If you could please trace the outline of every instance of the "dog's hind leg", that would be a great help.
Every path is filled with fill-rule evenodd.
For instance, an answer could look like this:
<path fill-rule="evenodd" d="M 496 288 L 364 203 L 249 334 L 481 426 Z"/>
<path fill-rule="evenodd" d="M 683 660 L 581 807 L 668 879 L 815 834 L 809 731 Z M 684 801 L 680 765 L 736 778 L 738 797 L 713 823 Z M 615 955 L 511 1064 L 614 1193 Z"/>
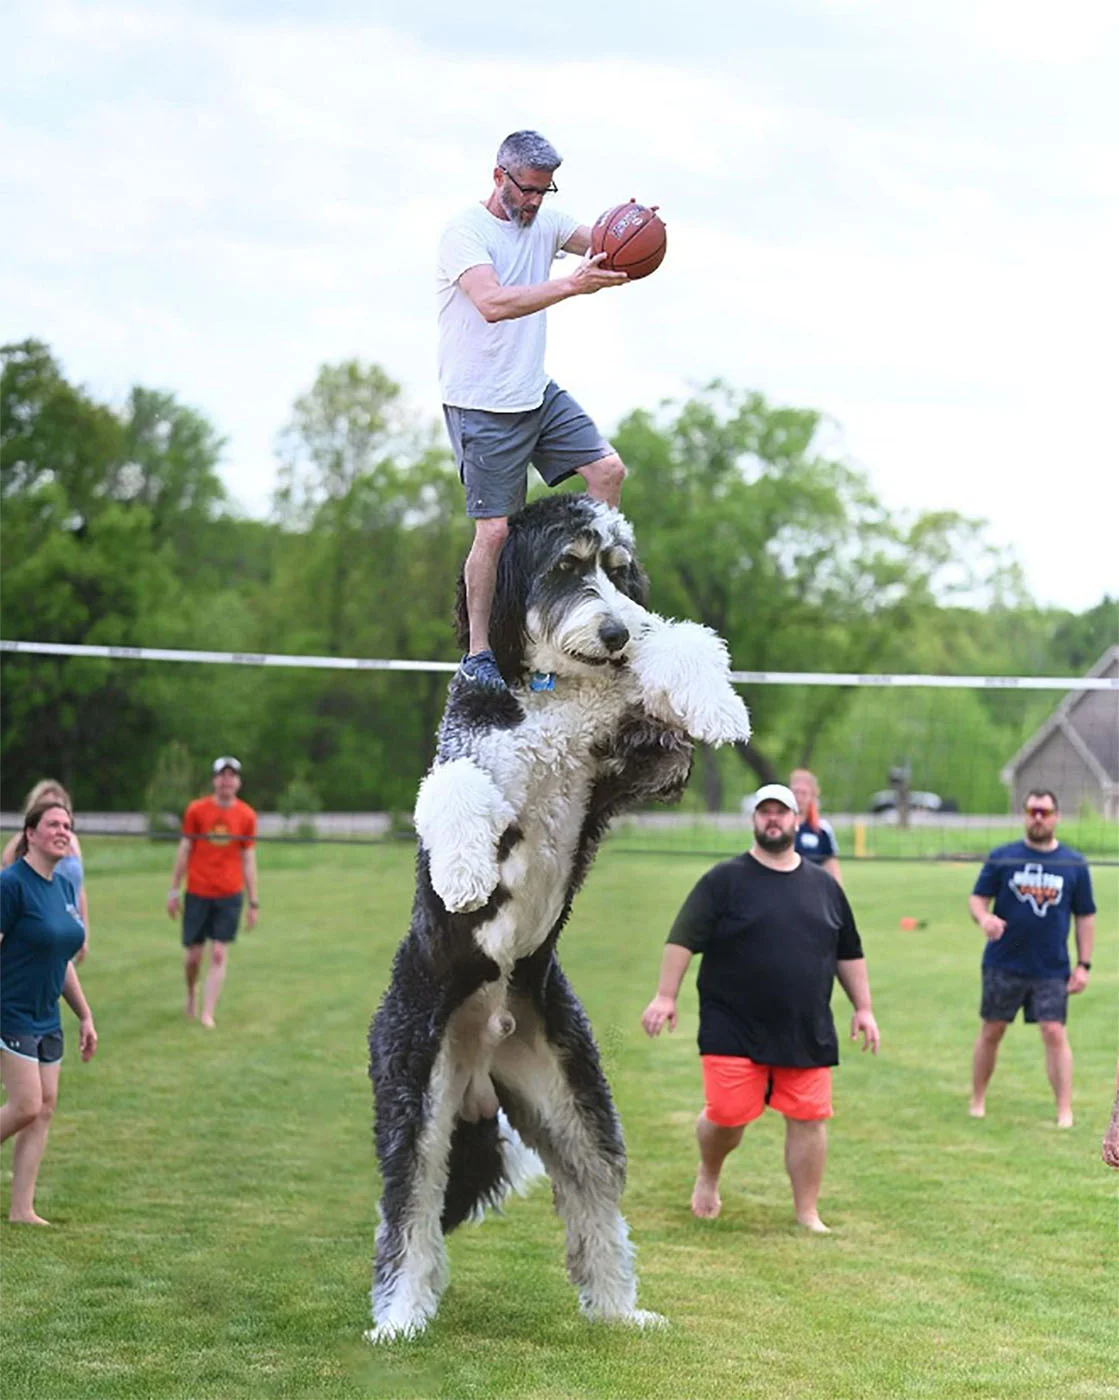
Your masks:
<path fill-rule="evenodd" d="M 378 1146 L 383 1186 L 380 1223 L 377 1231 L 372 1299 L 374 1327 L 365 1333 L 368 1341 L 379 1342 L 417 1335 L 434 1315 L 449 1274 L 441 1222 L 448 1179 L 451 1140 L 464 1082 L 444 1041 L 425 1085 L 378 1085 Z"/>
<path fill-rule="evenodd" d="M 566 1226 L 568 1275 L 578 1292 L 581 1309 L 588 1318 L 640 1326 L 663 1325 L 663 1317 L 637 1308 L 633 1250 L 619 1205 L 625 1182 L 625 1150 L 621 1131 L 588 1023 L 578 1002 L 557 966 L 548 981 L 544 1018 L 526 1003 L 517 1009 L 517 1032 L 496 1050 L 492 1074 L 506 1114 L 524 1142 L 538 1153 L 551 1179 L 556 1207 Z"/>

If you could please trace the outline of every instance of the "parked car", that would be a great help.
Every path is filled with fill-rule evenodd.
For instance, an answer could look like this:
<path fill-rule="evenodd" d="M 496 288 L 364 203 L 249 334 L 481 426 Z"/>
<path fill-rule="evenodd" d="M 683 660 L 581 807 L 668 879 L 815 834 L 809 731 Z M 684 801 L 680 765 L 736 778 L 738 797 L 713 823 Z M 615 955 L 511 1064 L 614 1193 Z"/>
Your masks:
<path fill-rule="evenodd" d="M 909 808 L 914 811 L 937 812 L 948 809 L 938 794 L 932 792 L 915 790 L 909 793 Z M 877 791 L 870 800 L 869 811 L 873 814 L 880 814 L 895 811 L 898 805 L 898 794 L 892 789 Z"/>

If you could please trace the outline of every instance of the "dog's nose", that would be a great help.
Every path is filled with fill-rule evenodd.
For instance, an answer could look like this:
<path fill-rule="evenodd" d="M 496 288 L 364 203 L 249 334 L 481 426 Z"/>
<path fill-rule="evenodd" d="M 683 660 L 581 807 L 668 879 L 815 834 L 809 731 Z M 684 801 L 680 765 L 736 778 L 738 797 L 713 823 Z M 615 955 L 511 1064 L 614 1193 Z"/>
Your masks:
<path fill-rule="evenodd" d="M 630 634 L 627 628 L 619 622 L 604 622 L 599 630 L 599 635 L 603 644 L 610 653 L 616 653 L 624 647 L 630 638 Z"/>

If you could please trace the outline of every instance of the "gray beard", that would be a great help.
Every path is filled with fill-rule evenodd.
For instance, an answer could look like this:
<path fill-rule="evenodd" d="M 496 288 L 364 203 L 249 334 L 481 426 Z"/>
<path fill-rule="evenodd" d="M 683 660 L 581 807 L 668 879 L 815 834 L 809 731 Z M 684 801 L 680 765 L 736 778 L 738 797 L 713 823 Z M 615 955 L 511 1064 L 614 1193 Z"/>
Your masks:
<path fill-rule="evenodd" d="M 512 197 L 503 189 L 499 197 L 502 206 L 510 222 L 520 229 L 528 226 L 523 216 L 525 211 L 516 207 L 512 202 Z"/>

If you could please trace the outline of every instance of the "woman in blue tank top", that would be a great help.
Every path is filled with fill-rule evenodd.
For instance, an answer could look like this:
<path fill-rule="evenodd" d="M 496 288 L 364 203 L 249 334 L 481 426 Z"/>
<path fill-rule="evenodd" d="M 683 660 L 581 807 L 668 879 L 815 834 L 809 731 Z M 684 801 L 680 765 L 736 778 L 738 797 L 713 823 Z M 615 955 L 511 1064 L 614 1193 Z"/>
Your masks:
<path fill-rule="evenodd" d="M 76 902 L 85 932 L 85 942 L 74 960 L 81 964 L 89 949 L 89 916 L 81 849 L 77 836 L 71 832 L 71 851 L 57 864 L 55 872 L 68 880 L 76 892 Z M 55 779 L 43 779 L 32 788 L 24 802 L 22 812 L 24 818 L 32 808 L 45 800 L 57 801 L 68 810 L 73 821 L 73 804 L 67 790 Z M 18 858 L 16 850 L 21 838 L 18 833 L 9 840 L 0 857 L 0 868 L 7 868 Z"/>

